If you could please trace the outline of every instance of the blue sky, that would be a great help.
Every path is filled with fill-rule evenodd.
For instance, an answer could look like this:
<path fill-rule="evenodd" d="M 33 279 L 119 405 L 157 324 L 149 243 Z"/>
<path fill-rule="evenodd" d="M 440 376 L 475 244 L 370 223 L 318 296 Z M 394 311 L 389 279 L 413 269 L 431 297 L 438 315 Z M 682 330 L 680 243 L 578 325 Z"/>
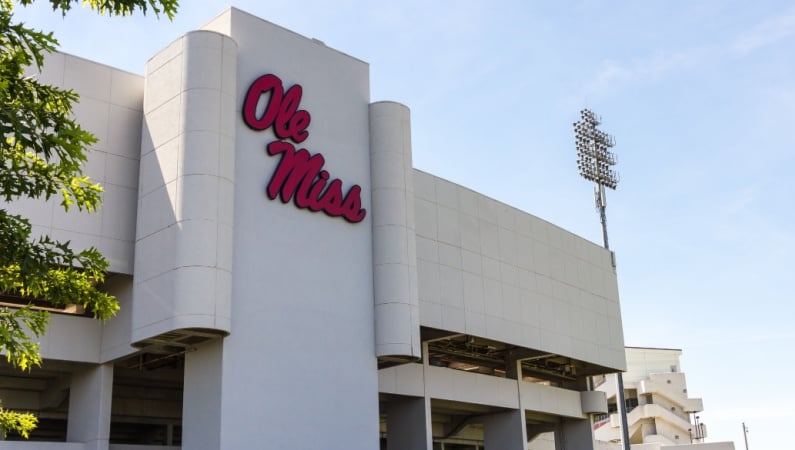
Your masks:
<path fill-rule="evenodd" d="M 590 107 L 603 117 L 602 129 L 616 136 L 621 181 L 616 192 L 608 192 L 608 218 L 611 246 L 617 252 L 619 284 L 627 345 L 682 348 L 690 395 L 703 397 L 710 441 L 732 440 L 743 449 L 741 422 L 749 423 L 749 444 L 752 449 L 779 449 L 795 411 L 795 395 L 787 382 L 795 367 L 794 297 L 795 199 L 793 131 L 795 123 L 795 6 L 781 1 L 583 1 L 561 2 L 517 1 L 362 2 L 358 1 L 234 1 L 184 2 L 174 22 L 149 16 L 110 20 L 76 8 L 64 19 L 47 9 L 45 2 L 18 10 L 18 17 L 37 27 L 55 31 L 64 51 L 141 74 L 148 57 L 188 30 L 197 28 L 231 4 L 371 63 L 372 100 L 396 100 L 411 107 L 415 166 L 520 208 L 598 243 L 602 239 L 590 184 L 578 177 L 571 125 L 581 108 Z"/>

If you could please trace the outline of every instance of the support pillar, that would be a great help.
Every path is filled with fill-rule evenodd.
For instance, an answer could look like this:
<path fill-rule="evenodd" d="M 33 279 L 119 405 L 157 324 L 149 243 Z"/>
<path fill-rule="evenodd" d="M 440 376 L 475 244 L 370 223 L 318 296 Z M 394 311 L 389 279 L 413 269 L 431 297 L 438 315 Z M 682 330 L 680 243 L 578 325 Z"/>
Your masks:
<path fill-rule="evenodd" d="M 548 435 L 543 437 L 544 440 L 554 442 L 554 437 L 556 424 L 536 424 L 534 425 L 529 425 L 526 427 L 527 431 L 527 435 L 528 443 L 534 440 L 539 438 L 542 434 L 548 433 Z"/>
<path fill-rule="evenodd" d="M 67 442 L 75 442 L 84 443 L 84 450 L 109 450 L 109 440 L 113 381 L 113 363 L 107 363 L 86 368 L 73 374 L 70 388 L 67 430 Z"/>
<path fill-rule="evenodd" d="M 389 401 L 386 413 L 387 433 L 387 450 L 429 450 L 430 430 L 427 425 L 430 412 L 426 408 L 425 398 L 417 398 L 407 397 Z"/>
<path fill-rule="evenodd" d="M 595 444 L 593 434 L 593 430 L 590 419 L 573 419 L 564 421 L 556 427 L 555 436 L 555 450 L 572 450 L 593 449 Z"/>
<path fill-rule="evenodd" d="M 499 450 L 526 450 L 527 446 L 527 440 L 525 420 L 523 410 L 516 410 L 507 412 L 494 414 L 487 417 L 483 420 L 484 434 L 484 446 L 486 449 Z"/>
<path fill-rule="evenodd" d="M 412 156 L 409 111 L 406 106 L 392 102 L 377 102 L 371 104 L 369 109 L 370 131 L 370 152 L 372 195 L 372 211 L 375 333 L 376 356 L 417 360 L 420 356 L 420 331 L 416 255 Z"/>
<path fill-rule="evenodd" d="M 185 359 L 183 401 L 183 427 L 182 448 L 201 450 L 216 450 L 221 448 L 221 408 L 222 388 L 223 340 L 219 339 L 200 345 L 196 351 L 187 353 Z"/>

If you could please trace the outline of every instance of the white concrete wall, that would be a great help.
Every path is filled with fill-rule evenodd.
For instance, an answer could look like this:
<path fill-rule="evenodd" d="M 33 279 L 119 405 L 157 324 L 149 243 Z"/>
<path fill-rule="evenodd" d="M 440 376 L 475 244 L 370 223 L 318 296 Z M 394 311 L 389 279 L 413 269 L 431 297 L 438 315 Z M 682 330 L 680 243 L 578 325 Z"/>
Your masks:
<path fill-rule="evenodd" d="M 89 444 L 81 443 L 51 442 L 37 442 L 18 441 L 14 442 L 3 442 L 2 446 L 3 450 L 90 450 Z M 118 447 L 112 446 L 111 448 L 115 450 Z"/>
<path fill-rule="evenodd" d="M 90 450 L 90 444 L 80 443 L 48 442 L 34 442 L 18 441 L 16 442 L 3 442 L 2 447 L 5 450 Z M 110 444 L 108 450 L 180 450 L 180 446 L 160 446 L 140 445 Z"/>
<path fill-rule="evenodd" d="M 580 396 L 579 392 L 570 390 L 547 386 L 539 384 L 520 381 L 519 386 L 522 407 L 527 410 L 548 413 L 560 416 L 576 418 L 583 418 Z"/>
<path fill-rule="evenodd" d="M 409 108 L 395 102 L 377 102 L 370 105 L 370 145 L 372 188 L 373 256 L 376 355 L 419 358 L 421 353 L 417 275 L 416 240 L 414 214 L 413 174 Z"/>
<path fill-rule="evenodd" d="M 649 374 L 656 373 L 669 373 L 681 371 L 680 361 L 679 361 L 682 351 L 677 349 L 637 348 L 629 347 L 626 350 L 627 366 L 627 371 L 624 375 L 624 383 L 634 383 L 640 380 L 648 378 Z M 677 370 L 671 371 L 672 365 Z"/>
<path fill-rule="evenodd" d="M 182 444 L 186 449 L 199 450 L 211 450 L 223 448 L 220 444 L 221 436 L 222 411 L 220 407 L 223 394 L 221 381 L 224 372 L 223 363 L 223 341 L 215 340 L 199 346 L 196 351 L 186 354 L 182 412 Z"/>
<path fill-rule="evenodd" d="M 177 40 L 148 61 L 144 103 L 144 119 L 141 149 L 140 182 L 133 300 L 132 341 L 136 342 L 178 329 L 201 328 L 228 333 L 231 327 L 232 231 L 234 194 L 234 154 L 237 89 L 236 84 L 237 49 L 234 41 L 227 36 L 207 31 L 195 31 Z"/>
<path fill-rule="evenodd" d="M 308 138 L 296 146 L 324 156 L 330 177 L 342 180 L 346 192 L 355 184 L 361 185 L 363 208 L 370 209 L 370 172 L 368 123 L 369 73 L 368 65 L 314 41 L 232 8 L 207 26 L 211 29 L 229 33 L 238 45 L 238 89 L 236 93 L 236 147 L 232 330 L 223 347 L 222 448 L 248 448 L 255 442 L 274 448 L 326 449 L 332 441 L 335 448 L 370 449 L 378 447 L 378 392 L 374 337 L 371 216 L 356 224 L 266 197 L 266 187 L 280 159 L 264 152 L 267 144 L 278 139 L 270 128 L 256 132 L 241 121 L 240 109 L 250 84 L 264 74 L 278 75 L 286 89 L 298 83 L 304 88 L 300 108 L 312 114 Z"/>
<path fill-rule="evenodd" d="M 84 443 L 86 450 L 104 450 L 108 448 L 110 431 L 113 378 L 114 366 L 110 363 L 105 365 L 90 366 L 74 372 L 71 376 L 71 384 L 69 392 L 69 408 L 67 426 L 67 441 Z"/>
<path fill-rule="evenodd" d="M 176 446 L 164 446 L 142 445 L 116 444 L 112 444 L 109 446 L 109 450 L 178 450 L 182 447 Z"/>
<path fill-rule="evenodd" d="M 45 359 L 54 359 L 70 361 L 96 363 L 100 361 L 100 347 L 102 340 L 102 324 L 98 321 L 87 317 L 57 314 L 51 314 L 49 325 L 45 334 L 39 339 L 41 355 Z"/>
<path fill-rule="evenodd" d="M 61 197 L 56 195 L 46 202 L 42 199 L 22 199 L 5 206 L 10 213 L 20 214 L 31 220 L 33 236 L 47 235 L 61 241 L 71 241 L 73 249 L 78 250 L 94 246 L 109 260 L 111 272 L 131 274 L 133 269 L 133 251 L 135 236 L 136 200 L 138 184 L 138 164 L 140 152 L 140 132 L 142 112 L 143 77 L 64 53 L 55 53 L 47 56 L 39 80 L 44 83 L 72 89 L 81 96 L 79 102 L 74 105 L 73 114 L 80 125 L 98 138 L 98 142 L 91 146 L 83 171 L 92 181 L 100 183 L 104 189 L 102 206 L 98 212 L 79 211 L 74 205 L 67 213 L 60 205 Z"/>
<path fill-rule="evenodd" d="M 680 444 L 690 443 L 690 435 L 687 430 L 687 428 L 682 428 L 659 418 L 655 420 L 656 434 L 673 443 Z"/>
<path fill-rule="evenodd" d="M 533 216 L 462 187 L 420 171 L 415 171 L 415 198 L 420 310 L 421 325 L 469 334 L 567 356 L 612 368 L 623 369 L 625 365 L 623 335 L 615 272 L 612 266 L 610 253 L 599 246 Z"/>
<path fill-rule="evenodd" d="M 678 445 L 676 446 L 664 446 L 660 447 L 660 450 L 735 450 L 734 442 L 713 442 L 711 443 L 689 444 Z M 635 450 L 635 446 L 633 446 L 633 450 Z"/>
<path fill-rule="evenodd" d="M 662 396 L 673 401 L 680 410 L 687 412 L 699 412 L 703 410 L 703 400 L 700 398 L 689 398 L 687 390 L 685 374 L 681 372 L 673 373 L 656 373 L 650 374 L 648 379 L 639 381 L 637 384 L 638 394 L 641 399 L 645 393 L 654 394 L 655 402 L 657 397 Z"/>
<path fill-rule="evenodd" d="M 523 409 L 531 411 L 578 419 L 583 418 L 579 392 L 527 382 L 420 364 L 406 364 L 379 370 L 379 392 L 384 393 L 418 397 L 426 395 L 431 398 L 471 403 L 511 409 Z"/>
<path fill-rule="evenodd" d="M 135 350 L 131 345 L 133 306 L 133 277 L 125 275 L 114 275 L 107 278 L 104 286 L 107 292 L 115 296 L 120 305 L 120 309 L 114 318 L 102 324 L 101 329 L 100 351 L 99 362 L 103 363 L 132 354 Z"/>
<path fill-rule="evenodd" d="M 546 432 L 538 435 L 532 439 L 528 443 L 528 450 L 556 450 L 554 436 L 554 432 Z"/>
<path fill-rule="evenodd" d="M 684 409 L 682 403 L 679 402 L 662 395 L 653 394 L 653 403 L 660 406 L 665 409 L 678 416 L 684 421 L 689 422 L 691 419 L 689 412 Z"/>
<path fill-rule="evenodd" d="M 632 450 L 735 450 L 734 442 L 713 442 L 711 443 L 681 444 L 679 445 L 667 445 L 659 443 L 633 444 L 631 447 Z M 622 448 L 620 443 L 597 442 L 597 450 L 621 450 Z"/>

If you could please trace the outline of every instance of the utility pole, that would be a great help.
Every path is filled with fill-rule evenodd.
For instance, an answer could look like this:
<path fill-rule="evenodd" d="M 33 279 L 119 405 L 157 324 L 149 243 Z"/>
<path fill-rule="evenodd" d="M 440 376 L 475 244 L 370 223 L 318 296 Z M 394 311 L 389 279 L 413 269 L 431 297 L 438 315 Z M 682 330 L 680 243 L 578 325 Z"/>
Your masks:
<path fill-rule="evenodd" d="M 602 229 L 604 248 L 609 251 L 609 245 L 607 229 L 605 187 L 615 190 L 619 179 L 618 173 L 611 169 L 617 162 L 616 155 L 609 151 L 615 144 L 614 138 L 596 127 L 601 124 L 601 118 L 587 108 L 580 111 L 581 120 L 573 124 L 575 133 L 575 142 L 578 158 L 578 167 L 580 176 L 596 184 L 594 191 L 596 208 L 599 212 Z M 623 450 L 630 450 L 630 443 L 623 382 L 623 373 L 617 372 L 617 407 L 621 420 Z M 615 269 L 615 262 L 611 251 L 611 258 Z"/>
<path fill-rule="evenodd" d="M 745 445 L 745 449 L 748 450 L 748 440 L 747 438 L 748 428 L 745 423 L 744 421 L 742 424 L 744 436 Z"/>

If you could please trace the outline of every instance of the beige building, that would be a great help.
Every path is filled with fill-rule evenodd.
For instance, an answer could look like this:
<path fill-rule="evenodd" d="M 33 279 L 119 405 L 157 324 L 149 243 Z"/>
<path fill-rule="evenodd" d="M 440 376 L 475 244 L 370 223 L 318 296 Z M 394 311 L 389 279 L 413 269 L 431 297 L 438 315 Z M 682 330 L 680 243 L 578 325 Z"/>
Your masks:
<path fill-rule="evenodd" d="M 702 398 L 689 397 L 685 375 L 681 370 L 680 359 L 682 351 L 677 349 L 626 347 L 627 371 L 624 375 L 625 398 L 630 439 L 634 450 L 662 450 L 675 448 L 681 450 L 692 447 L 707 450 L 734 450 L 732 442 L 707 443 L 707 428 L 698 415 L 703 409 Z M 598 448 L 620 450 L 620 418 L 616 411 L 616 374 L 609 374 L 594 378 L 595 389 L 605 393 L 608 399 L 609 413 L 596 416 L 594 420 L 595 437 L 600 444 Z"/>

